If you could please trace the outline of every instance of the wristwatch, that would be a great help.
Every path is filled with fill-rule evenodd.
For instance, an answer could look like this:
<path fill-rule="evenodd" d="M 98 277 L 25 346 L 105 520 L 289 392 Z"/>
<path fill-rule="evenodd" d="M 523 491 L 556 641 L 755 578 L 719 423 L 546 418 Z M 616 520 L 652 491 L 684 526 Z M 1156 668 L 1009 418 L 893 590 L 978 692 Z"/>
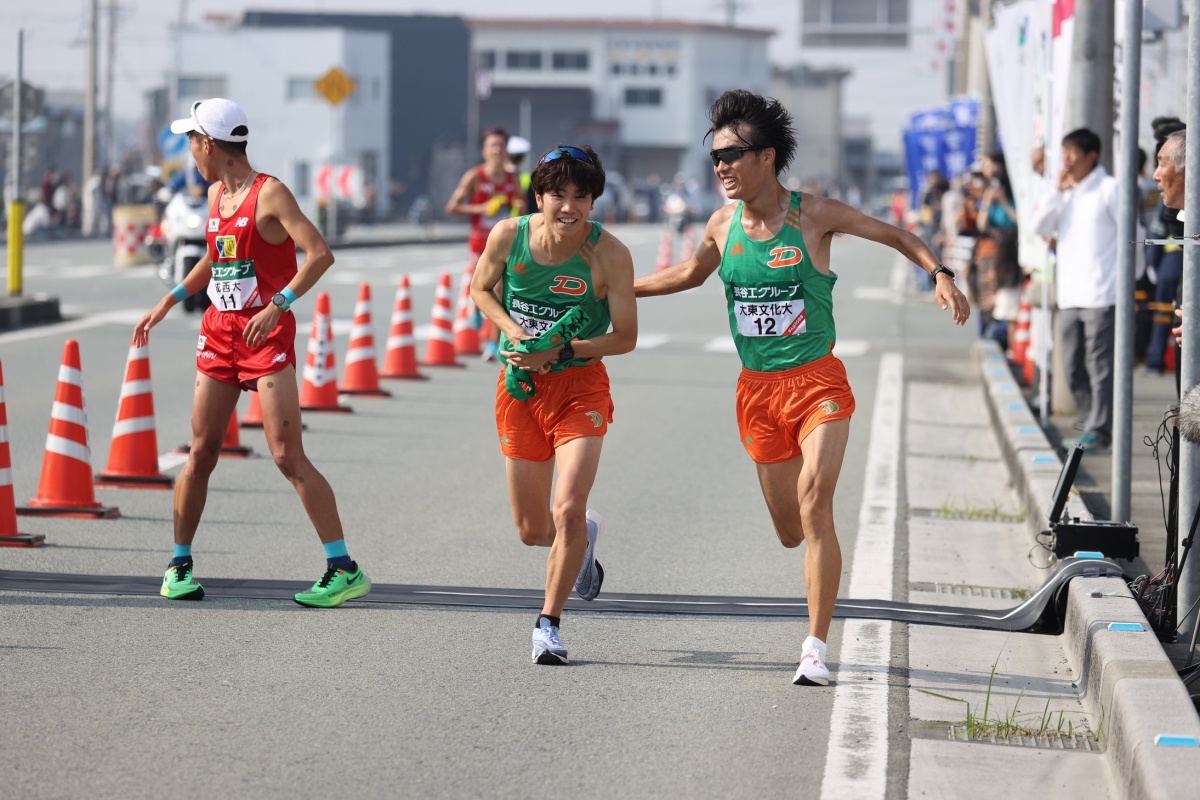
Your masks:
<path fill-rule="evenodd" d="M 574 358 L 574 352 L 571 340 L 568 340 L 562 347 L 559 355 L 557 359 L 557 363 L 564 363 L 568 362 Z"/>
<path fill-rule="evenodd" d="M 290 310 L 290 304 L 284 294 L 280 293 L 276 293 L 272 298 L 272 303 L 279 308 L 281 312 L 286 312 Z"/>
<path fill-rule="evenodd" d="M 955 273 L 944 265 L 939 263 L 935 269 L 931 274 L 931 277 L 936 278 L 938 274 L 947 274 L 953 282 L 955 278 Z"/>

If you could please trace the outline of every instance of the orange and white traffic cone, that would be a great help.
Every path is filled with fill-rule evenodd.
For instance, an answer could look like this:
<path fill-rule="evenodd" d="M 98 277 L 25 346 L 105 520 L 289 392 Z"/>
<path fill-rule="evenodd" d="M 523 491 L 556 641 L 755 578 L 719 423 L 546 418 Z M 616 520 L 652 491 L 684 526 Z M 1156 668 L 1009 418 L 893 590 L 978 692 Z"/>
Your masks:
<path fill-rule="evenodd" d="M 158 455 L 148 345 L 130 347 L 114 428 L 107 469 L 94 476 L 95 484 L 133 488 L 171 489 L 175 479 L 159 472 Z"/>
<path fill-rule="evenodd" d="M 320 292 L 317 297 L 316 306 L 303 374 L 300 396 L 300 406 L 303 411 L 348 412 L 353 411 L 350 407 L 339 404 L 336 382 L 336 363 L 333 344 L 332 320 L 328 293 Z"/>
<path fill-rule="evenodd" d="M 465 366 L 456 360 L 455 339 L 452 325 L 453 315 L 451 304 L 451 277 L 449 273 L 444 273 L 440 276 L 432 312 L 431 329 L 422 362 L 424 366 L 459 367 Z"/>
<path fill-rule="evenodd" d="M 695 252 L 696 240 L 696 226 L 689 224 L 684 230 L 681 247 L 679 255 L 679 261 L 682 262 L 691 259 Z"/>
<path fill-rule="evenodd" d="M 1016 367 L 1023 370 L 1026 364 L 1030 339 L 1030 328 L 1032 312 L 1031 305 L 1028 299 L 1023 296 L 1020 304 L 1012 339 L 1010 350 L 1010 359 Z"/>
<path fill-rule="evenodd" d="M 475 326 L 475 305 L 471 297 L 470 288 L 475 268 L 475 262 L 468 264 L 462 279 L 453 328 L 456 354 L 465 356 L 472 355 L 479 355 L 481 351 L 479 333 Z"/>
<path fill-rule="evenodd" d="M 236 412 L 231 415 L 220 451 L 220 457 L 231 457 L 240 458 L 257 457 L 252 447 L 241 445 Z M 175 448 L 175 453 L 190 453 L 192 446 L 192 441 Z"/>
<path fill-rule="evenodd" d="M 401 275 L 394 301 L 394 308 L 390 321 L 390 331 L 387 341 L 384 363 L 379 376 L 386 379 L 405 379 L 426 380 L 427 376 L 420 373 L 417 366 L 410 294 L 410 284 L 408 275 Z"/>
<path fill-rule="evenodd" d="M 115 518 L 121 516 L 118 508 L 104 506 L 95 500 L 82 382 L 79 348 L 76 340 L 68 340 L 65 344 L 55 395 L 37 496 L 28 505 L 17 508 L 17 514 L 93 518 Z"/>
<path fill-rule="evenodd" d="M 6 409 L 4 397 L 2 367 L 0 367 L 0 546 L 34 547 L 44 544 L 45 535 L 23 533 L 19 531 L 16 515 L 15 499 L 12 481 L 10 450 L 8 442 Z"/>
<path fill-rule="evenodd" d="M 662 271 L 667 269 L 672 265 L 673 235 L 670 227 L 664 227 L 657 259 L 656 271 Z"/>
<path fill-rule="evenodd" d="M 250 391 L 250 400 L 247 412 L 241 418 L 239 422 L 240 427 L 245 428 L 263 429 L 264 425 L 261 408 L 261 402 L 257 391 Z"/>
<path fill-rule="evenodd" d="M 380 386 L 378 373 L 375 360 L 376 357 L 370 309 L 371 305 L 370 285 L 364 282 L 360 287 L 359 295 L 355 306 L 354 317 L 344 369 L 338 391 L 345 394 L 390 397 L 391 393 Z"/>

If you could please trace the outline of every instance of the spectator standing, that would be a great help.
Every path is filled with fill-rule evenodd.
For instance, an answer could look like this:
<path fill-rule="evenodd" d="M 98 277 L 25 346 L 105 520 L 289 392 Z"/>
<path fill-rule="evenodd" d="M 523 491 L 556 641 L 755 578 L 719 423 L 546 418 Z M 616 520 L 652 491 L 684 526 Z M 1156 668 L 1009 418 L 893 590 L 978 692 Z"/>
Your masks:
<path fill-rule="evenodd" d="M 1118 196 L 1117 182 L 1098 162 L 1101 150 L 1100 137 L 1089 129 L 1077 129 L 1062 139 L 1062 168 L 1053 189 L 1034 210 L 1032 221 L 1039 234 L 1057 238 L 1058 267 L 1056 277 L 1061 342 L 1066 378 L 1077 407 L 1076 428 L 1084 432 L 1080 437 L 1063 442 L 1064 448 L 1079 444 L 1087 450 L 1106 449 L 1111 441 L 1115 313 Z"/>

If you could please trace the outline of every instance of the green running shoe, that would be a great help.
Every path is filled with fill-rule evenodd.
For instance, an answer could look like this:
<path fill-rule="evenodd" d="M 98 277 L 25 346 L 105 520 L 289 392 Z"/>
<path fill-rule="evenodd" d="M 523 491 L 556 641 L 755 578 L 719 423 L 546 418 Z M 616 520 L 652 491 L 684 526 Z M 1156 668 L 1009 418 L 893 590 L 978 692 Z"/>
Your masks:
<path fill-rule="evenodd" d="M 295 594 L 294 598 L 297 603 L 309 607 L 330 608 L 338 606 L 348 600 L 362 597 L 368 594 L 371 588 L 371 581 L 357 565 L 353 573 L 336 567 L 329 567 L 322 577 L 309 591 Z"/>
<path fill-rule="evenodd" d="M 168 567 L 165 573 L 160 593 L 164 597 L 175 600 L 201 600 L 204 596 L 204 590 L 200 583 L 193 578 L 193 562 L 188 561 L 182 564 Z"/>

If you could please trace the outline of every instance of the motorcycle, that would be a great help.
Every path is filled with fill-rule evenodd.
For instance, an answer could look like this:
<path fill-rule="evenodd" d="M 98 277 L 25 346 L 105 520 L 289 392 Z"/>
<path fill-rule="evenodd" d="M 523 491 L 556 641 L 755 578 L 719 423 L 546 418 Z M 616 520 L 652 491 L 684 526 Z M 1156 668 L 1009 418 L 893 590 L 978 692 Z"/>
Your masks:
<path fill-rule="evenodd" d="M 207 244 L 205 227 L 208 215 L 207 199 L 204 194 L 192 194 L 182 190 L 174 194 L 166 204 L 162 221 L 156 231 L 152 231 L 146 242 L 147 251 L 159 261 L 158 274 L 166 285 L 173 288 L 181 282 L 206 253 Z M 185 311 L 205 310 L 210 304 L 206 286 L 192 296 L 185 298 L 182 304 Z"/>

